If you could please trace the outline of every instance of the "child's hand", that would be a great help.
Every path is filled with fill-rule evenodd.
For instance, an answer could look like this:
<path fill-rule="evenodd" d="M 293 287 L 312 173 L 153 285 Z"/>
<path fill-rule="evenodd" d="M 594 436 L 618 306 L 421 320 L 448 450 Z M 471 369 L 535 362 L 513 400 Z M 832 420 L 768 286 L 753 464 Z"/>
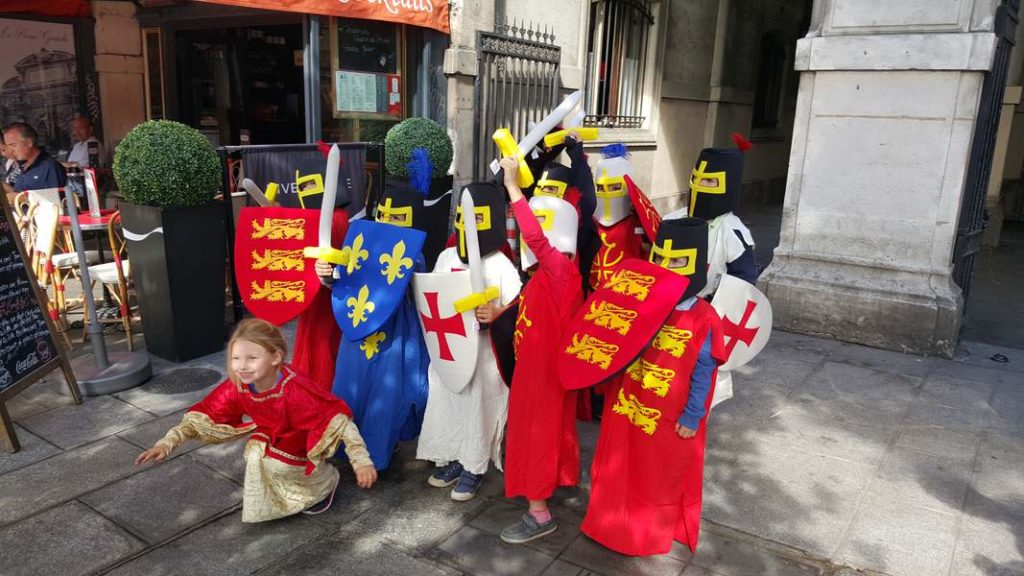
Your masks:
<path fill-rule="evenodd" d="M 148 462 L 160 463 L 164 461 L 169 454 L 169 450 L 162 445 L 158 444 L 139 455 L 134 464 L 138 466 Z"/>
<path fill-rule="evenodd" d="M 567 147 L 573 147 L 581 142 L 582 138 L 579 133 L 577 129 L 571 129 L 566 136 L 566 142 Z"/>
<path fill-rule="evenodd" d="M 681 438 L 686 439 L 694 437 L 697 432 L 677 423 L 676 422 L 675 428 L 677 433 Z"/>
<path fill-rule="evenodd" d="M 509 190 L 519 190 L 518 180 L 519 170 L 519 164 L 516 158 L 512 157 L 505 157 L 500 160 L 499 164 L 503 171 L 503 176 L 504 186 Z"/>
<path fill-rule="evenodd" d="M 478 322 L 486 324 L 490 324 L 498 314 L 497 308 L 492 303 L 486 303 L 479 306 L 475 309 L 475 315 Z"/>
<path fill-rule="evenodd" d="M 315 270 L 318 276 L 329 279 L 333 277 L 333 265 L 326 261 L 319 259 L 317 259 L 315 263 Z"/>
<path fill-rule="evenodd" d="M 373 465 L 364 465 L 355 469 L 357 484 L 360 488 L 369 488 L 374 484 L 377 479 L 377 471 Z"/>

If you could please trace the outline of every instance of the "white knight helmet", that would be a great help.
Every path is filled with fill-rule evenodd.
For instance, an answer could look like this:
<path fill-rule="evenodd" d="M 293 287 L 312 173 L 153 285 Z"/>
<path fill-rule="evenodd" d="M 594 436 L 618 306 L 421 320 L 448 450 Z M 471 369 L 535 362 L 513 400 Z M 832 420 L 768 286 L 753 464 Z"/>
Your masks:
<path fill-rule="evenodd" d="M 602 150 L 603 158 L 597 162 L 595 180 L 597 205 L 595 212 L 595 217 L 602 226 L 611 226 L 625 219 L 631 211 L 632 207 L 624 177 L 632 172 L 628 157 L 628 152 L 624 144 L 613 144 L 607 146 Z"/>
<path fill-rule="evenodd" d="M 529 202 L 529 206 L 536 217 L 549 243 L 560 252 L 575 255 L 579 222 L 579 217 L 575 208 L 567 201 L 551 196 L 534 196 Z M 537 258 L 522 239 L 520 243 L 521 253 L 521 266 L 525 270 L 537 263 Z"/>

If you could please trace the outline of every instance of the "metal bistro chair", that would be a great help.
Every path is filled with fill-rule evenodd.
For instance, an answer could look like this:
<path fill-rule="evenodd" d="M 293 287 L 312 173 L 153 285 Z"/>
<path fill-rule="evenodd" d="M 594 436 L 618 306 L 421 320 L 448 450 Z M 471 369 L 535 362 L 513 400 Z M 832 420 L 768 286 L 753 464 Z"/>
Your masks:
<path fill-rule="evenodd" d="M 91 280 L 112 288 L 111 293 L 117 305 L 114 315 L 99 315 L 100 324 L 115 324 L 120 323 L 125 332 L 129 351 L 133 351 L 132 330 L 131 322 L 132 308 L 130 301 L 130 290 L 133 285 L 129 261 L 127 255 L 127 245 L 123 235 L 120 212 L 115 212 L 108 223 L 108 236 L 112 261 L 89 266 L 89 272 Z M 89 320 L 89 314 L 84 314 L 84 322 L 87 327 Z M 88 330 L 83 330 L 83 341 L 88 335 Z"/>
<path fill-rule="evenodd" d="M 56 245 L 59 211 L 57 205 L 44 201 L 35 203 L 28 209 L 27 215 L 29 220 L 26 226 L 27 233 L 26 250 L 30 256 L 30 267 L 39 286 L 49 295 L 49 289 L 53 288 L 53 295 L 48 297 L 48 311 L 55 324 L 64 337 L 66 344 L 71 347 L 70 341 L 67 337 L 66 306 L 64 291 L 65 280 L 52 261 Z"/>

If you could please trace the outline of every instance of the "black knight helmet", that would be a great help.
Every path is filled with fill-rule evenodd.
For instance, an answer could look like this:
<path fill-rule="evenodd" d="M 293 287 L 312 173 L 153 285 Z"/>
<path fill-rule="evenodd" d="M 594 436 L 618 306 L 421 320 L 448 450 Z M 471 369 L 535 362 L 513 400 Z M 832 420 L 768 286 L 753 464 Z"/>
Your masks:
<path fill-rule="evenodd" d="M 658 229 L 656 240 L 652 247 L 649 260 L 653 263 L 688 277 L 690 281 L 682 297 L 684 299 L 694 296 L 704 288 L 707 282 L 708 230 L 708 223 L 700 218 L 687 217 L 662 221 Z"/>
<path fill-rule="evenodd" d="M 473 199 L 481 257 L 486 256 L 500 249 L 502 243 L 507 242 L 505 191 L 494 182 L 478 182 L 469 184 L 463 188 L 463 194 L 469 193 Z M 459 258 L 464 263 L 468 262 L 468 257 L 465 239 L 465 229 L 463 225 L 463 215 L 461 204 L 457 207 L 455 225 L 457 233 L 456 246 Z"/>
<path fill-rule="evenodd" d="M 732 134 L 738 148 L 707 148 L 702 150 L 693 169 L 689 185 L 690 190 L 689 216 L 710 220 L 734 210 L 739 202 L 743 174 L 744 152 L 752 146 L 740 134 Z"/>

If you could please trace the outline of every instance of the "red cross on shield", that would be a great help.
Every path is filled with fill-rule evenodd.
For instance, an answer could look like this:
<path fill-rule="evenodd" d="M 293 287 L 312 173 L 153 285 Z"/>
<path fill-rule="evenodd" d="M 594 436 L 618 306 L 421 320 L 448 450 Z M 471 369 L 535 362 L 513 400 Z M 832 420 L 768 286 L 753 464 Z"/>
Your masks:
<path fill-rule="evenodd" d="M 464 270 L 450 273 L 416 273 L 413 282 L 414 295 L 426 346 L 431 359 L 431 367 L 435 370 L 443 385 L 454 393 L 459 393 L 469 384 L 476 367 L 477 354 L 481 345 L 481 336 L 475 329 L 475 316 L 473 308 L 461 314 L 455 310 L 454 303 L 472 293 L 469 271 Z"/>
<path fill-rule="evenodd" d="M 754 286 L 733 276 L 723 275 L 711 304 L 716 310 L 722 319 L 727 356 L 728 360 L 718 369 L 723 370 L 732 370 L 746 364 L 756 356 L 765 346 L 771 333 L 772 325 L 772 313 L 771 306 L 766 297 Z"/>

